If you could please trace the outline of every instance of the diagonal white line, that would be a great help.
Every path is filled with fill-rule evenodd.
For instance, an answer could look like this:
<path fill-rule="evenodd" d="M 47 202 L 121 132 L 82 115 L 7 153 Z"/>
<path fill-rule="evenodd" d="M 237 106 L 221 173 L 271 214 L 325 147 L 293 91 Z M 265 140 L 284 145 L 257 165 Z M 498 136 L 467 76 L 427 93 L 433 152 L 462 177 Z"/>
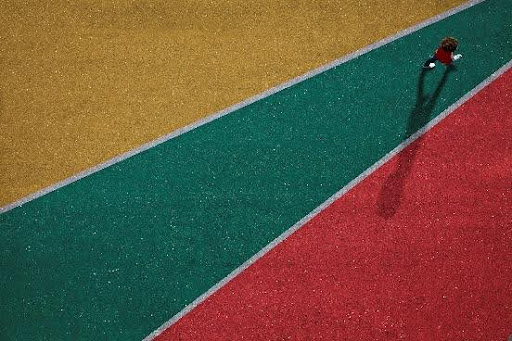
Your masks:
<path fill-rule="evenodd" d="M 245 262 L 223 279 L 173 317 L 152 333 L 146 337 L 143 341 L 151 341 L 215 293 L 278 245 L 341 197 L 403 150 L 436 125 L 489 84 L 512 67 L 512 60 L 506 64 L 456 102 L 449 107 L 438 116 L 412 135 L 350 182 L 303 218 Z"/>
<path fill-rule="evenodd" d="M 33 193 L 5 206 L 0 207 L 0 214 L 6 212 L 72 183 L 131 157 L 206 124 L 226 115 L 292 86 L 342 64 L 347 62 L 371 51 L 446 18 L 486 0 L 472 0 L 462 5 L 428 19 L 416 25 L 406 29 L 392 36 L 388 37 L 310 71 L 302 75 L 276 86 L 236 104 L 213 114 L 207 117 L 140 146 L 72 176 Z"/>
<path fill-rule="evenodd" d="M 274 248 L 328 207 L 333 203 L 398 154 L 436 125 L 480 91 L 496 79 L 507 71 L 512 68 L 512 60 L 511 60 L 461 98 L 446 109 L 439 115 L 412 135 L 350 182 L 303 218 L 270 243 L 207 291 L 191 303 L 152 333 L 146 337 L 143 341 L 148 341 L 152 340 L 174 324 L 223 287 Z"/>

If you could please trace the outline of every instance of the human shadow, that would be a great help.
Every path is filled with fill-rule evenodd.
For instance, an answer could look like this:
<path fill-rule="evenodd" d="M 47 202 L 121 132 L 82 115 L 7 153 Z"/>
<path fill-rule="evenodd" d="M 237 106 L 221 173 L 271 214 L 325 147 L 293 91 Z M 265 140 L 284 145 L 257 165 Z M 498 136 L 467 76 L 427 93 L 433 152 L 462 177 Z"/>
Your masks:
<path fill-rule="evenodd" d="M 381 189 L 377 202 L 378 212 L 381 217 L 388 219 L 395 215 L 400 205 L 402 199 L 405 182 L 411 170 L 416 155 L 421 143 L 422 136 L 404 150 L 398 154 L 398 162 L 395 170 L 385 181 Z M 454 66 L 448 66 L 444 72 L 442 77 L 431 97 L 424 94 L 424 78 L 428 70 L 422 69 L 418 81 L 416 103 L 409 116 L 404 138 L 405 140 L 422 128 L 430 121 L 431 114 L 450 73 L 457 70 Z"/>

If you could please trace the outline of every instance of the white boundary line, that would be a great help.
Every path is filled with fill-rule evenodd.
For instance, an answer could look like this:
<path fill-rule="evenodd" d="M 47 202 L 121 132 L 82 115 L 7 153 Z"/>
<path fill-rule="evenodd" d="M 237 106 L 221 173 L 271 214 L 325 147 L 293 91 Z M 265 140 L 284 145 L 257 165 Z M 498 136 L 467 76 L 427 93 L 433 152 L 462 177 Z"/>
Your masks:
<path fill-rule="evenodd" d="M 138 147 L 70 177 L 22 198 L 14 202 L 0 208 L 0 214 L 6 212 L 72 183 L 142 152 L 208 123 L 228 114 L 274 94 L 310 78 L 358 57 L 380 47 L 446 18 L 486 0 L 471 0 L 466 3 L 440 14 L 402 31 L 394 35 L 381 40 L 340 58 L 272 88 L 209 116 Z"/>
<path fill-rule="evenodd" d="M 432 128 L 476 94 L 508 70 L 512 67 L 512 60 L 511 60 L 457 101 L 407 139 L 354 179 L 299 221 L 245 262 L 210 289 L 191 303 L 152 333 L 146 337 L 143 341 L 151 341 L 207 299 L 241 273 L 307 223 L 329 206 L 344 195 L 367 177 L 374 172 Z"/>
<path fill-rule="evenodd" d="M 422 128 L 412 135 L 350 182 L 307 215 L 262 249 L 256 254 L 233 271 L 227 276 L 206 292 L 191 303 L 143 340 L 148 341 L 152 340 L 179 320 L 223 287 L 229 282 L 290 236 L 341 197 L 407 147 L 449 115 L 476 94 L 512 67 L 512 59 L 485 80 L 445 110 L 439 115 Z"/>

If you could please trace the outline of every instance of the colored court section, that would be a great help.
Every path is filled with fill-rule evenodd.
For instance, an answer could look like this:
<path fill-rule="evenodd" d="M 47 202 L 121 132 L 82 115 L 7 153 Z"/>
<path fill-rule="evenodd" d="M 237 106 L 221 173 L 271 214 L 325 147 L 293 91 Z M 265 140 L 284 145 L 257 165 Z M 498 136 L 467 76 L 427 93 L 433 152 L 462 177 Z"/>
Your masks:
<path fill-rule="evenodd" d="M 508 71 L 415 142 L 325 210 L 154 340 L 232 340 L 234 335 L 240 340 L 371 340 L 506 341 L 512 329 L 512 142 L 512 72 Z"/>
<path fill-rule="evenodd" d="M 505 341 L 512 331 L 512 186 L 512 71 L 508 71 L 427 133 L 350 191 L 166 331 L 154 340 L 232 340 L 234 334 L 238 340 L 457 340 Z"/>
<path fill-rule="evenodd" d="M 8 204 L 229 106 L 419 22 L 461 4 L 463 0 L 396 0 L 392 6 L 380 0 L 309 1 L 239 0 L 195 1 L 129 0 L 29 1 L 1 0 L 0 9 L 0 207 Z"/>
<path fill-rule="evenodd" d="M 0 215 L 0 237 L 4 242 L 0 251 L 1 271 L 0 339 L 141 339 L 173 316 L 382 157 L 419 128 L 451 105 L 512 59 L 512 47 L 508 38 L 512 36 L 511 1 L 489 0 L 393 42 L 128 159 Z M 456 69 L 437 68 L 429 73 L 420 73 L 420 64 L 444 35 L 458 36 L 464 56 Z"/>

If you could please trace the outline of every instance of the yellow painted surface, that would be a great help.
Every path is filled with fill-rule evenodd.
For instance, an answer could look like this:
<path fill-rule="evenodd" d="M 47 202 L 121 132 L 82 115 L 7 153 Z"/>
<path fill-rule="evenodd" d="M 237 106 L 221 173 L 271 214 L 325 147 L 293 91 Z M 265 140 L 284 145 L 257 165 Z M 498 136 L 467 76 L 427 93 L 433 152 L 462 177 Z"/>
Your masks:
<path fill-rule="evenodd" d="M 113 157 L 308 71 L 464 2 L 460 0 L 395 0 L 326 1 L 276 0 L 175 0 L 171 1 L 117 0 L 38 1 L 2 0 L 0 4 L 0 207 Z"/>

